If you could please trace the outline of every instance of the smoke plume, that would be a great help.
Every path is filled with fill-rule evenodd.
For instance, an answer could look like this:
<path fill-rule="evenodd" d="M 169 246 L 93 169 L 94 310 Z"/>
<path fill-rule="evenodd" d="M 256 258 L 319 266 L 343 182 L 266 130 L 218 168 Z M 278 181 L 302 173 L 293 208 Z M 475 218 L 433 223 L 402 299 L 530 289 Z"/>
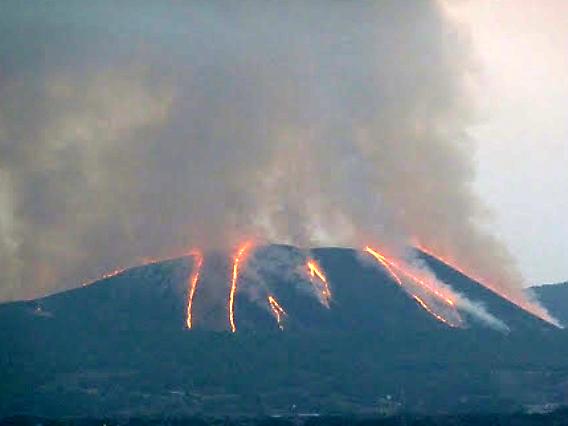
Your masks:
<path fill-rule="evenodd" d="M 498 285 L 503 292 L 522 297 L 521 280 L 502 244 L 479 230 L 483 211 L 472 191 L 472 148 L 465 131 L 473 116 L 467 88 L 472 62 L 464 34 L 433 1 L 212 1 L 202 2 L 43 3 L 33 10 L 21 2 L 8 2 L 0 22 L 4 31 L 0 48 L 0 239 L 1 299 L 27 298 L 74 286 L 116 267 L 130 265 L 145 257 L 181 254 L 196 246 L 204 250 L 234 247 L 242 238 L 307 246 L 330 244 L 358 247 L 375 241 L 395 252 L 416 241 L 440 251 Z"/>

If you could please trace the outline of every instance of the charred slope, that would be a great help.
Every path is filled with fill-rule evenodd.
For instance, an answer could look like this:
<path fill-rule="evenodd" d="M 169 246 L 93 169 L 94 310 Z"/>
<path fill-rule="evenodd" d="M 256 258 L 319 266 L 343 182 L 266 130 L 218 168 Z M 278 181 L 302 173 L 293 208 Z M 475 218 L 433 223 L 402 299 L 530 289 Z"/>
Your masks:
<path fill-rule="evenodd" d="M 460 275 L 431 260 L 433 269 L 459 290 L 486 304 L 493 314 L 503 317 L 513 331 L 505 335 L 470 321 L 468 329 L 450 329 L 423 310 L 377 264 L 360 262 L 358 252 L 342 249 L 317 249 L 312 254 L 327 274 L 334 296 L 329 310 L 316 300 L 294 276 L 272 267 L 258 270 L 258 274 L 243 275 L 235 305 L 238 333 L 228 332 L 226 301 L 230 268 L 225 256 L 214 255 L 204 268 L 204 277 L 195 300 L 195 329 L 185 329 L 187 284 L 194 263 L 189 257 L 135 268 L 91 285 L 28 302 L 1 304 L 0 310 L 0 415 L 19 413 L 56 416 L 76 415 L 213 414 L 244 414 L 284 412 L 293 404 L 306 411 L 339 412 L 360 412 L 376 409 L 377 398 L 389 394 L 413 411 L 432 412 L 439 410 L 463 411 L 514 408 L 527 401 L 555 398 L 562 381 L 568 379 L 568 338 Z M 265 294 L 257 288 L 272 292 L 289 314 L 283 333 L 264 302 Z M 276 251 L 284 250 L 293 256 L 304 256 L 291 247 L 269 246 L 258 251 L 257 261 L 273 265 Z"/>
<path fill-rule="evenodd" d="M 537 298 L 548 311 L 564 325 L 568 325 L 568 282 L 565 283 L 537 286 L 532 287 L 531 289 Z"/>
<path fill-rule="evenodd" d="M 420 257 L 424 260 L 439 279 L 448 284 L 457 292 L 463 294 L 471 300 L 475 302 L 479 302 L 491 313 L 505 322 L 513 331 L 525 331 L 529 330 L 540 331 L 550 330 L 550 326 L 543 321 L 526 312 L 514 304 L 456 270 L 450 266 L 425 253 L 418 252 Z"/>
<path fill-rule="evenodd" d="M 269 246 L 258 249 L 249 267 L 255 271 L 248 274 L 245 267 L 239 280 L 234 309 L 238 331 L 271 332 L 280 330 L 266 299 L 269 294 L 274 295 L 287 313 L 284 324 L 285 332 L 338 332 L 342 331 L 377 332 L 409 332 L 443 330 L 448 328 L 425 310 L 400 287 L 393 280 L 386 270 L 355 250 L 331 248 L 313 250 L 311 254 L 325 271 L 333 297 L 328 308 L 318 300 L 313 287 L 301 270 L 305 262 L 305 254 L 294 248 L 283 246 Z M 62 332 L 69 329 L 83 330 L 93 328 L 104 334 L 109 329 L 128 330 L 141 329 L 150 331 L 179 330 L 186 328 L 188 284 L 189 277 L 195 265 L 192 257 L 188 257 L 133 268 L 90 285 L 27 302 L 8 303 L 0 306 L 0 323 L 11 329 L 26 330 L 39 324 L 49 324 Z M 228 309 L 231 269 L 228 257 L 210 253 L 206 258 L 193 304 L 193 329 L 229 331 Z M 467 296 L 471 301 L 482 304 L 488 312 L 505 322 L 513 332 L 546 331 L 550 326 L 444 264 L 426 255 L 422 255 L 437 276 L 458 292 Z M 467 329 L 488 327 L 465 314 Z"/>

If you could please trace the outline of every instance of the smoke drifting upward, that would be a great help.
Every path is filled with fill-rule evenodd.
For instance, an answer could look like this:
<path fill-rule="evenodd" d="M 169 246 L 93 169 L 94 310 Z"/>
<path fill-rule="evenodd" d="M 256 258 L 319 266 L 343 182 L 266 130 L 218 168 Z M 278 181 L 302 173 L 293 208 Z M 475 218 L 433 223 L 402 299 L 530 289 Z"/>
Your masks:
<path fill-rule="evenodd" d="M 19 2 L 11 3 L 0 23 L 5 30 L 0 52 L 0 267 L 3 272 L 0 297 L 6 299 L 31 297 L 75 285 L 116 267 L 134 264 L 143 257 L 179 254 L 192 249 L 233 248 L 243 237 L 306 246 L 332 244 L 360 247 L 376 240 L 396 253 L 416 241 L 451 257 L 497 285 L 504 293 L 522 297 L 522 283 L 504 247 L 479 229 L 480 207 L 472 191 L 471 148 L 464 131 L 473 116 L 466 87 L 471 60 L 461 33 L 435 2 L 414 1 L 350 2 L 328 0 L 305 2 L 229 1 L 111 4 L 44 3 L 32 12 Z"/>

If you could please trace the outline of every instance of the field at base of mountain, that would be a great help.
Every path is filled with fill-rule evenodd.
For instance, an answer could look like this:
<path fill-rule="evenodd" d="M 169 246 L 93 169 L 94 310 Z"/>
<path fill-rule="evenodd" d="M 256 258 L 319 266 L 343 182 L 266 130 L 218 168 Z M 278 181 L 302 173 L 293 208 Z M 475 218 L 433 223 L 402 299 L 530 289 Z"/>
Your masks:
<path fill-rule="evenodd" d="M 565 426 L 568 422 L 568 410 L 559 410 L 552 413 L 542 414 L 527 414 L 523 413 L 503 414 L 487 414 L 431 416 L 419 416 L 411 414 L 388 417 L 370 416 L 314 416 L 306 417 L 298 416 L 245 418 L 231 419 L 219 417 L 159 418 L 132 418 L 128 419 L 96 418 L 53 419 L 25 416 L 17 416 L 0 419 L 0 425 L 49 426 L 69 426 L 73 425 L 86 426 L 182 426 L 316 426 L 369 426 L 373 425 L 380 426 Z"/>
<path fill-rule="evenodd" d="M 10 357 L 1 359 L 0 414 L 22 413 L 57 417 L 68 416 L 159 415 L 166 412 L 176 416 L 204 415 L 233 416 L 257 414 L 283 414 L 295 405 L 300 412 L 330 413 L 373 413 L 390 398 L 393 404 L 424 414 L 451 412 L 515 412 L 530 406 L 567 403 L 568 390 L 568 332 L 539 336 L 505 336 L 460 330 L 399 335 L 375 334 L 262 335 L 164 332 L 159 336 L 132 332 L 109 332 L 101 342 L 92 330 L 85 330 L 80 345 L 70 335 L 47 333 L 49 339 L 43 339 L 41 333 L 30 337 L 39 351 L 10 352 Z"/>

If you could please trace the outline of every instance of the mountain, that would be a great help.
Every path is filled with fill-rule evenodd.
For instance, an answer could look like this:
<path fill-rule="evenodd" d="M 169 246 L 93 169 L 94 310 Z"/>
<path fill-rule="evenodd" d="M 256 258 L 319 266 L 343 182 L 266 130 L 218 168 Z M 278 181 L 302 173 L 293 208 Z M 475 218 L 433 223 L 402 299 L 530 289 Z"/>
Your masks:
<path fill-rule="evenodd" d="M 565 333 L 519 308 L 425 253 L 420 255 L 438 277 L 507 325 L 508 331 L 495 328 L 468 311 L 459 312 L 463 322 L 452 328 L 431 313 L 397 283 L 387 269 L 365 254 L 351 249 L 323 248 L 307 252 L 288 246 L 259 247 L 241 266 L 234 306 L 235 333 L 231 333 L 227 307 L 233 269 L 230 257 L 222 253 L 206 254 L 192 309 L 193 329 L 187 330 L 188 287 L 197 265 L 193 257 L 174 259 L 133 268 L 79 288 L 35 300 L 0 304 L 0 417 L 20 413 L 43 416 L 77 416 L 188 415 L 244 415 L 286 413 L 293 405 L 298 410 L 331 413 L 376 413 L 386 402 L 402 409 L 426 413 L 518 409 L 521 404 L 561 401 L 568 375 L 568 338 Z M 317 291 L 304 265 L 309 256 L 318 264 L 329 285 L 332 297 L 327 308 Z M 271 294 L 285 311 L 281 329 L 266 299 Z"/>
<path fill-rule="evenodd" d="M 310 283 L 310 277 L 301 272 L 308 257 L 304 252 L 288 246 L 269 246 L 256 249 L 253 260 L 241 271 L 235 302 L 235 320 L 239 331 L 264 332 L 278 331 L 278 325 L 266 299 L 268 295 L 273 295 L 286 311 L 285 332 L 334 332 L 345 331 L 374 332 L 381 331 L 398 332 L 447 329 L 446 325 L 433 316 L 394 281 L 388 270 L 365 254 L 355 250 L 333 248 L 312 250 L 311 255 L 327 277 L 332 295 L 329 308 L 319 300 L 317 292 Z M 132 268 L 85 286 L 31 301 L 3 304 L 0 310 L 0 318 L 18 328 L 44 323 L 64 330 L 70 327 L 130 330 L 134 329 L 157 330 L 186 328 L 187 306 L 189 279 L 195 265 L 192 256 Z M 227 316 L 231 271 L 231 261 L 228 255 L 213 253 L 207 255 L 199 280 L 193 308 L 194 328 L 228 332 L 230 326 Z M 550 330 L 550 325 L 528 313 L 453 269 L 430 256 L 422 254 L 423 258 L 436 275 L 460 294 L 481 305 L 491 314 L 502 321 L 514 332 Z M 465 329 L 480 328 L 487 329 L 488 325 L 467 312 L 461 312 Z M 247 269 L 255 270 L 252 274 L 247 274 Z"/>
<path fill-rule="evenodd" d="M 568 282 L 545 285 L 531 287 L 531 291 L 535 294 L 536 297 L 549 312 L 563 324 L 568 324 Z"/>

